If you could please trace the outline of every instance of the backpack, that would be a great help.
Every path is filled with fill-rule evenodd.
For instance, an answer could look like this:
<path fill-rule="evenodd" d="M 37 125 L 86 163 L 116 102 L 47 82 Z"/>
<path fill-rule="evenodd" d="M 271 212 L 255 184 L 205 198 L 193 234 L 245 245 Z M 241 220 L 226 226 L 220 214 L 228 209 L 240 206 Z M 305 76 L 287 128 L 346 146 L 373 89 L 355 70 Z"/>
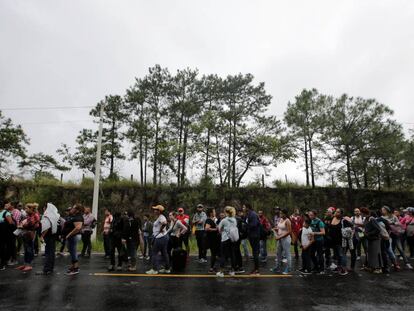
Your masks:
<path fill-rule="evenodd" d="M 385 240 L 389 240 L 390 238 L 390 236 L 388 232 L 385 227 L 385 224 L 382 222 L 380 222 L 379 225 L 380 229 L 380 233 L 381 239 Z"/>
<path fill-rule="evenodd" d="M 351 239 L 353 235 L 353 229 L 350 227 L 345 227 L 344 225 L 344 221 L 342 218 L 341 223 L 341 229 L 342 237 L 346 239 Z"/>
<path fill-rule="evenodd" d="M 365 227 L 365 236 L 366 236 L 368 240 L 374 240 L 379 238 L 380 236 L 380 227 L 378 223 L 375 219 L 373 219 L 368 222 Z"/>
<path fill-rule="evenodd" d="M 236 226 L 232 221 L 228 221 L 233 225 L 230 226 L 228 234 L 231 241 L 231 242 L 235 242 L 239 241 L 239 231 L 236 223 Z"/>
<path fill-rule="evenodd" d="M 248 227 L 247 223 L 240 218 L 236 218 L 237 222 L 237 226 L 239 233 L 239 238 L 242 240 L 247 238 L 248 236 Z"/>

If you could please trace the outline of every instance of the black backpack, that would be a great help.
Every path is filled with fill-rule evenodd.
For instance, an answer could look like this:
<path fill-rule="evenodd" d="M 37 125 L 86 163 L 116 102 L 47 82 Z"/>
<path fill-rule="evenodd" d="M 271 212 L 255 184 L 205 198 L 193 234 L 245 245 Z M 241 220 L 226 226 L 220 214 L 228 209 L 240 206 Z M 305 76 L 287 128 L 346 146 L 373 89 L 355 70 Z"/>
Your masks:
<path fill-rule="evenodd" d="M 237 226 L 239 233 L 239 239 L 242 240 L 247 238 L 248 236 L 248 227 L 247 223 L 241 218 L 239 217 L 236 218 L 237 222 Z"/>

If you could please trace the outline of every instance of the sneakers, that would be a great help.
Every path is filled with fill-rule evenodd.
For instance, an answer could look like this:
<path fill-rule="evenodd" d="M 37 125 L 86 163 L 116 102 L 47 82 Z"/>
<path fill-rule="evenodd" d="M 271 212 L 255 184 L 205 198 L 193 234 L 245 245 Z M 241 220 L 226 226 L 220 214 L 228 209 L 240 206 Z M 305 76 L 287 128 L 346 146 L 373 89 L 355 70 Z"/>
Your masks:
<path fill-rule="evenodd" d="M 230 271 L 229 274 L 229 276 L 235 276 L 235 272 L 234 271 Z"/>
<path fill-rule="evenodd" d="M 109 265 L 111 266 L 108 266 L 107 271 L 110 272 L 115 271 L 115 269 L 113 265 Z"/>
<path fill-rule="evenodd" d="M 245 273 L 245 270 L 241 268 L 235 271 L 236 274 L 241 274 Z"/>
<path fill-rule="evenodd" d="M 337 266 L 335 263 L 331 263 L 330 267 L 329 268 L 330 270 L 334 270 L 338 267 Z"/>
<path fill-rule="evenodd" d="M 151 275 L 157 275 L 159 272 L 153 269 L 149 269 L 151 270 L 146 271 L 146 274 Z"/>
<path fill-rule="evenodd" d="M 303 275 L 311 275 L 312 274 L 309 270 L 303 269 L 299 270 L 299 272 Z"/>
<path fill-rule="evenodd" d="M 144 259 L 144 255 L 143 257 L 142 255 L 137 258 L 141 260 Z"/>
<path fill-rule="evenodd" d="M 208 272 L 210 274 L 212 274 L 216 272 L 214 268 L 210 268 Z"/>
<path fill-rule="evenodd" d="M 216 276 L 219 277 L 224 277 L 224 273 L 221 271 L 220 271 L 216 273 Z"/>
<path fill-rule="evenodd" d="M 22 269 L 20 270 L 23 272 L 28 272 L 32 271 L 33 268 L 30 266 L 26 266 Z"/>
<path fill-rule="evenodd" d="M 79 274 L 79 268 L 75 268 L 71 269 L 72 270 L 66 272 L 66 275 L 70 276 Z"/>
<path fill-rule="evenodd" d="M 273 268 L 272 269 L 271 267 L 270 272 L 276 273 L 280 273 L 281 271 L 279 267 L 275 267 Z"/>
<path fill-rule="evenodd" d="M 18 270 L 22 270 L 27 266 L 23 265 L 21 266 L 19 266 L 14 269 Z"/>
<path fill-rule="evenodd" d="M 135 267 L 133 266 L 129 267 L 128 266 L 128 271 L 131 272 L 135 272 L 137 269 L 135 265 Z"/>
<path fill-rule="evenodd" d="M 409 263 L 407 263 L 406 266 L 407 269 L 413 270 L 413 266 Z"/>
<path fill-rule="evenodd" d="M 261 273 L 257 270 L 252 270 L 254 271 L 250 272 L 250 275 L 253 276 L 259 276 L 260 274 Z"/>
<path fill-rule="evenodd" d="M 170 274 L 171 273 L 171 269 L 164 269 L 164 268 L 160 270 L 159 269 L 159 273 L 164 274 Z"/>
<path fill-rule="evenodd" d="M 144 259 L 149 260 L 150 260 L 150 256 L 148 256 Z"/>
<path fill-rule="evenodd" d="M 7 264 L 8 266 L 12 266 L 17 265 L 17 261 L 10 260 Z"/>
<path fill-rule="evenodd" d="M 360 256 L 356 256 L 358 257 L 355 259 L 359 261 L 361 258 Z"/>
<path fill-rule="evenodd" d="M 373 273 L 376 274 L 381 274 L 382 272 L 382 270 L 380 269 L 374 269 Z"/>
<path fill-rule="evenodd" d="M 200 258 L 198 262 L 201 263 L 207 263 L 208 262 L 207 259 L 205 259 L 201 258 L 201 260 Z"/>
<path fill-rule="evenodd" d="M 0 271 L 3 271 L 7 268 L 5 266 L 0 266 Z"/>
<path fill-rule="evenodd" d="M 118 271 L 122 271 L 122 266 L 117 266 L 116 270 Z"/>
<path fill-rule="evenodd" d="M 347 270 L 342 268 L 341 270 L 340 268 L 339 275 L 344 276 L 348 274 L 348 271 Z"/>
<path fill-rule="evenodd" d="M 287 268 L 283 270 L 282 274 L 284 275 L 288 275 L 289 273 L 289 269 Z"/>

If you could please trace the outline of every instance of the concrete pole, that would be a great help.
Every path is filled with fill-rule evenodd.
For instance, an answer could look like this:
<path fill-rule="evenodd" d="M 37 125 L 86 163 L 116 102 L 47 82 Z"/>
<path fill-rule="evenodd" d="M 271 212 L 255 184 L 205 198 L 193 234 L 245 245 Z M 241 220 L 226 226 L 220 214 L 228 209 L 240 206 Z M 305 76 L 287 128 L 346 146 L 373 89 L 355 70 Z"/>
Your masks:
<path fill-rule="evenodd" d="M 102 142 L 103 120 L 103 112 L 104 106 L 102 103 L 100 110 L 100 117 L 98 135 L 97 146 L 96 159 L 95 170 L 94 187 L 93 194 L 92 213 L 96 220 L 98 220 L 98 211 L 99 189 L 100 180 L 101 164 L 101 146 Z M 96 240 L 96 236 L 97 228 L 94 229 L 92 236 L 92 240 L 94 241 Z"/>

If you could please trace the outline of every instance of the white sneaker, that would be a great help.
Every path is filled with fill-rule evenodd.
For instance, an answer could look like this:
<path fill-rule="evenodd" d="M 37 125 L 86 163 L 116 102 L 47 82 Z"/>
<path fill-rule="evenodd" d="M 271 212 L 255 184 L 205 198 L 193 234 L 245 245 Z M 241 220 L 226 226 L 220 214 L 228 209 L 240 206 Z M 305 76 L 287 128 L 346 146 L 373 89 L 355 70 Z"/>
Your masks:
<path fill-rule="evenodd" d="M 361 258 L 359 255 L 356 259 L 356 260 L 360 260 Z"/>
<path fill-rule="evenodd" d="M 139 256 L 138 259 L 140 259 L 140 260 L 144 259 L 144 256 Z"/>
<path fill-rule="evenodd" d="M 220 271 L 221 272 L 217 272 L 216 275 L 218 277 L 224 277 L 224 273 Z"/>
<path fill-rule="evenodd" d="M 155 275 L 159 273 L 159 272 L 153 269 L 151 269 L 147 271 L 146 270 L 146 274 L 151 275 Z"/>
<path fill-rule="evenodd" d="M 231 276 L 235 276 L 235 272 L 234 271 L 230 271 L 229 274 Z"/>
<path fill-rule="evenodd" d="M 413 266 L 409 263 L 408 264 L 407 262 L 406 267 L 411 270 L 413 269 Z"/>
<path fill-rule="evenodd" d="M 332 270 L 335 270 L 337 267 L 337 265 L 333 263 L 332 262 L 329 268 Z"/>

